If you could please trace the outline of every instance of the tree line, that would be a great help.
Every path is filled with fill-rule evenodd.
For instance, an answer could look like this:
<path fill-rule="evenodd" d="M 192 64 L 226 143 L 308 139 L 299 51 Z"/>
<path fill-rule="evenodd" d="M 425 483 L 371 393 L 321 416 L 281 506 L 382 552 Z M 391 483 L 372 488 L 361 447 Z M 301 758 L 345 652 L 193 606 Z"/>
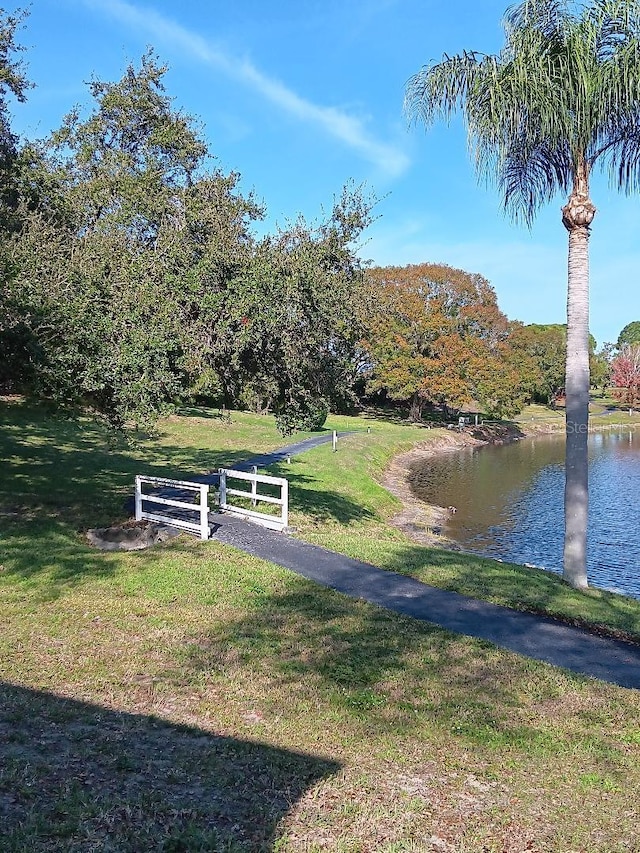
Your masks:
<path fill-rule="evenodd" d="M 349 390 L 351 347 L 355 344 L 352 305 L 362 277 L 362 264 L 352 246 L 370 220 L 371 204 L 358 188 L 345 188 L 323 222 L 308 225 L 301 217 L 289 227 L 257 240 L 251 226 L 265 214 L 260 202 L 239 190 L 239 175 L 219 170 L 193 120 L 175 108 L 164 87 L 165 68 L 150 51 L 116 83 L 93 81 L 89 86 L 91 104 L 88 110 L 73 109 L 48 140 L 19 144 L 8 126 L 7 93 L 23 98 L 28 84 L 8 48 L 2 61 L 3 183 L 0 258 L 2 265 L 2 315 L 0 321 L 0 383 L 42 396 L 67 406 L 87 406 L 114 425 L 147 424 L 177 401 L 199 396 L 234 404 L 270 407 L 284 433 L 318 420 L 319 414 Z M 18 20 L 4 16 L 4 43 L 12 45 Z"/>
<path fill-rule="evenodd" d="M 358 256 L 358 241 L 372 219 L 375 199 L 356 186 L 345 187 L 322 222 L 309 224 L 303 218 L 258 240 L 252 228 L 266 213 L 262 204 L 239 189 L 240 175 L 219 170 L 193 119 L 175 107 L 164 86 L 166 70 L 151 50 L 117 82 L 91 81 L 88 106 L 71 110 L 58 129 L 43 141 L 20 141 L 11 130 L 8 99 L 25 100 L 29 87 L 15 38 L 21 15 L 0 17 L 0 252 L 2 299 L 0 318 L 0 387 L 49 399 L 66 408 L 87 408 L 117 427 L 150 425 L 179 401 L 198 400 L 274 413 L 282 433 L 321 426 L 329 409 L 349 412 L 365 399 L 405 406 L 414 420 L 435 406 L 448 413 L 474 401 L 491 415 L 512 416 L 531 398 L 550 403 L 563 390 L 567 327 L 526 325 L 508 321 L 498 306 L 495 292 L 485 278 L 438 263 L 372 269 Z"/>

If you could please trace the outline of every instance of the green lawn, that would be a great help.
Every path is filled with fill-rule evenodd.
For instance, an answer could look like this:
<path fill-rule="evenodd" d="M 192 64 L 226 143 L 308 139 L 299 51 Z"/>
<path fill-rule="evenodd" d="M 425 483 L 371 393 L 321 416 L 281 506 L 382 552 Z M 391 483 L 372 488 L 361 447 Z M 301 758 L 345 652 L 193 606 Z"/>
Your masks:
<path fill-rule="evenodd" d="M 282 444 L 271 419 L 233 413 L 231 424 L 202 409 L 162 423 L 158 435 L 125 446 L 89 422 L 77 425 L 16 402 L 0 404 L 0 594 L 3 606 L 0 639 L 0 850 L 5 851 L 335 851 L 575 852 L 640 850 L 640 815 L 632 793 L 640 788 L 640 693 L 586 679 L 367 605 L 317 587 L 294 574 L 221 545 L 183 536 L 145 552 L 101 554 L 87 547 L 82 531 L 124 518 L 122 506 L 137 472 L 175 474 L 207 470 Z M 279 467 L 291 480 L 292 523 L 300 536 L 442 586 L 517 606 L 545 609 L 640 634 L 640 605 L 620 596 L 577 593 L 546 574 L 413 545 L 387 524 L 399 504 L 375 482 L 391 456 L 438 433 L 376 420 L 333 418 L 326 427 L 359 431 L 340 441 L 337 454 L 325 446 Z"/>
<path fill-rule="evenodd" d="M 625 426 L 632 425 L 636 426 L 640 425 L 640 411 L 631 409 L 622 405 L 609 392 L 604 395 L 592 392 L 589 407 L 591 428 L 596 430 L 602 428 L 608 428 L 611 424 Z M 538 404 L 527 405 L 514 421 L 526 428 L 533 428 L 546 426 L 558 430 L 563 430 L 565 422 L 565 410 L 561 407 L 553 410 L 546 406 Z"/>

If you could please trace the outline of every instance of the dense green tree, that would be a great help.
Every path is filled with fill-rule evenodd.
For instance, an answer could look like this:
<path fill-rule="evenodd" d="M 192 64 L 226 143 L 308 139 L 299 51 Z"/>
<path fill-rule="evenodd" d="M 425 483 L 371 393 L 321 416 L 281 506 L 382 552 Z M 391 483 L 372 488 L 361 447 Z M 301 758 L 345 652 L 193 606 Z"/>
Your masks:
<path fill-rule="evenodd" d="M 516 322 L 511 325 L 509 339 L 530 397 L 533 401 L 550 404 L 564 391 L 566 356 L 566 327 L 558 324 L 547 325 L 533 324 L 524 325 Z"/>
<path fill-rule="evenodd" d="M 613 355 L 614 344 L 608 343 L 604 343 L 600 349 L 596 350 L 595 345 L 590 354 L 590 384 L 593 389 L 600 389 L 603 395 L 610 380 L 611 370 L 611 362 Z"/>
<path fill-rule="evenodd" d="M 26 76 L 23 64 L 18 57 L 24 48 L 16 42 L 16 35 L 26 16 L 26 12 L 7 13 L 4 9 L 0 9 L 0 229 L 4 231 L 13 227 L 13 218 L 17 202 L 16 177 L 16 161 L 19 152 L 18 139 L 11 129 L 9 105 L 11 97 L 20 103 L 26 101 L 26 93 L 32 85 Z"/>
<path fill-rule="evenodd" d="M 616 345 L 619 350 L 622 350 L 624 345 L 631 345 L 640 343 L 640 321 L 632 321 L 625 326 L 621 331 L 618 337 Z"/>
<path fill-rule="evenodd" d="M 406 98 L 408 113 L 430 126 L 437 118 L 448 119 L 460 108 L 464 115 L 480 175 L 496 179 L 508 211 L 530 223 L 540 205 L 552 199 L 558 191 L 570 193 L 562 212 L 562 221 L 569 234 L 566 389 L 566 465 L 564 578 L 575 587 L 587 587 L 586 544 L 588 502 L 588 470 L 587 447 L 589 391 L 588 296 L 588 241 L 595 208 L 589 193 L 590 177 L 595 165 L 609 163 L 614 181 L 625 190 L 636 188 L 640 174 L 640 4 L 634 0 L 590 0 L 581 4 L 565 0 L 526 0 L 508 10 L 505 20 L 505 46 L 498 56 L 468 51 L 424 68 L 409 81 Z"/>
<path fill-rule="evenodd" d="M 162 84 L 167 68 L 160 65 L 150 50 L 143 58 L 139 69 L 130 64 L 120 81 L 113 83 L 94 80 L 88 85 L 94 108 L 87 118 L 77 108 L 66 117 L 60 130 L 53 134 L 51 141 L 54 153 L 58 160 L 58 176 L 74 206 L 78 230 L 83 236 L 92 232 L 123 232 L 130 243 L 146 248 L 154 248 L 163 227 L 179 228 L 184 218 L 184 191 L 194 183 L 207 158 L 207 148 L 195 129 L 193 120 L 175 109 Z"/>
<path fill-rule="evenodd" d="M 509 340 L 517 358 L 517 362 L 532 401 L 547 404 L 553 406 L 556 400 L 564 396 L 567 343 L 567 324 L 532 324 L 524 325 L 516 321 L 512 323 Z M 592 386 L 602 385 L 606 380 L 609 373 L 609 360 L 606 345 L 601 352 L 596 352 L 597 342 L 591 333 L 589 339 L 589 371 Z"/>
<path fill-rule="evenodd" d="M 239 175 L 216 170 L 193 121 L 176 109 L 164 89 L 165 70 L 150 51 L 116 83 L 93 81 L 89 86 L 92 99 L 89 111 L 73 110 L 52 138 L 39 145 L 25 146 L 21 153 L 19 231 L 3 238 L 1 259 L 6 271 L 5 304 L 13 309 L 12 340 L 4 338 L 16 356 L 12 377 L 22 388 L 69 406 L 88 406 L 113 425 L 150 424 L 177 400 L 196 395 L 275 412 L 283 433 L 323 423 L 329 406 L 347 406 L 358 374 L 353 359 L 359 337 L 353 309 L 362 274 L 354 243 L 370 220 L 371 202 L 358 190 L 346 189 L 325 222 L 310 227 L 301 219 L 290 228 L 256 242 L 249 227 L 262 213 L 261 207 L 238 191 Z"/>
<path fill-rule="evenodd" d="M 175 110 L 163 87 L 164 68 L 148 53 L 137 70 L 131 65 L 119 83 L 91 82 L 94 107 L 86 119 L 74 110 L 52 138 L 39 169 L 35 202 L 26 210 L 22 229 L 6 249 L 13 270 L 12 291 L 20 307 L 36 364 L 33 374 L 36 390 L 63 403 L 89 405 L 115 425 L 149 422 L 174 402 L 201 368 L 229 280 L 246 262 L 252 246 L 247 224 L 261 212 L 254 202 L 236 193 L 237 176 L 206 170 L 206 150 L 190 119 Z"/>
<path fill-rule="evenodd" d="M 226 365 L 225 387 L 231 398 L 244 397 L 253 407 L 275 410 L 278 425 L 284 433 L 319 425 L 324 420 L 330 406 L 335 409 L 348 405 L 357 375 L 354 358 L 359 335 L 354 306 L 361 290 L 362 268 L 353 246 L 370 221 L 373 202 L 358 189 L 347 187 L 336 201 L 329 217 L 317 226 L 311 226 L 301 219 L 290 227 L 260 241 L 245 273 L 235 279 L 228 293 L 226 315 L 219 348 L 211 352 L 213 372 L 220 375 Z"/>
<path fill-rule="evenodd" d="M 25 12 L 8 13 L 0 8 L 0 387 L 11 388 L 24 383 L 29 375 L 30 352 L 32 345 L 29 333 L 23 322 L 20 308 L 11 285 L 14 274 L 14 266 L 4 247 L 6 235 L 16 229 L 21 170 L 19 140 L 12 130 L 10 116 L 10 101 L 25 102 L 27 90 L 31 87 L 19 55 L 23 49 L 16 41 L 16 35 L 25 17 Z"/>

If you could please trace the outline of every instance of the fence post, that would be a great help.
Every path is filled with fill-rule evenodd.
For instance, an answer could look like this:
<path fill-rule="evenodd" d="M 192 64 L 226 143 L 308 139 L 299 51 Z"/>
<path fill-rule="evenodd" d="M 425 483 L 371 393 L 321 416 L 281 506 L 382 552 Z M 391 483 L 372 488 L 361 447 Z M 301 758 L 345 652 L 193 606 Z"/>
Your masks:
<path fill-rule="evenodd" d="M 141 479 L 140 475 L 136 475 L 135 480 L 135 517 L 136 521 L 140 521 L 142 518 L 142 494 Z"/>
<path fill-rule="evenodd" d="M 208 513 L 209 508 L 208 505 L 208 498 L 209 486 L 205 484 L 200 484 L 200 532 L 202 540 L 208 540 L 209 536 Z"/>
<path fill-rule="evenodd" d="M 289 485 L 288 480 L 284 479 L 281 488 L 282 512 L 282 518 L 283 528 L 288 528 L 288 489 Z"/>
<path fill-rule="evenodd" d="M 219 485 L 219 504 L 221 509 L 224 509 L 226 506 L 226 474 L 223 469 L 219 469 L 219 474 L 220 478 Z"/>
<path fill-rule="evenodd" d="M 251 493 L 252 495 L 251 500 L 251 504 L 254 508 L 257 504 L 257 478 L 251 481 Z M 253 475 L 257 475 L 258 469 L 256 465 L 252 465 Z"/>

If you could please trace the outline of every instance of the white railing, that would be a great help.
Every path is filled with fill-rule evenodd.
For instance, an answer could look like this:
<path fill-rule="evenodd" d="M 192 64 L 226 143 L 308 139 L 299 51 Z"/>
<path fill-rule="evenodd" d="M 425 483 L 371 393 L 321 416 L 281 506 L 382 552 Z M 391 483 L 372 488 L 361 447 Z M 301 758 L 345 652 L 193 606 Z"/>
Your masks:
<path fill-rule="evenodd" d="M 268 528 L 281 531 L 288 526 L 288 479 L 258 474 L 254 468 L 254 472 L 244 472 L 232 469 L 219 469 L 220 480 L 219 487 L 219 507 L 221 511 L 230 513 L 254 522 Z M 227 502 L 230 495 L 248 500 L 253 508 L 260 502 L 280 506 L 280 515 L 273 515 L 234 505 Z M 259 493 L 257 489 L 259 483 L 280 486 L 280 497 Z M 248 491 L 230 488 L 227 483 L 227 479 L 234 479 L 249 482 L 252 490 Z"/>
<path fill-rule="evenodd" d="M 205 540 L 209 539 L 209 530 L 208 515 L 209 511 L 208 502 L 209 485 L 149 476 L 137 475 L 135 479 L 135 520 L 147 519 L 199 534 L 201 539 Z M 187 502 L 174 497 L 166 497 L 162 495 L 143 493 L 143 483 L 155 486 L 167 487 L 179 493 L 185 491 L 199 493 L 199 502 Z M 165 505 L 180 510 L 180 516 L 168 515 L 163 515 L 159 512 L 146 510 L 142 504 L 146 502 L 156 505 Z M 192 521 L 181 517 L 186 513 L 197 513 L 197 521 Z"/>

